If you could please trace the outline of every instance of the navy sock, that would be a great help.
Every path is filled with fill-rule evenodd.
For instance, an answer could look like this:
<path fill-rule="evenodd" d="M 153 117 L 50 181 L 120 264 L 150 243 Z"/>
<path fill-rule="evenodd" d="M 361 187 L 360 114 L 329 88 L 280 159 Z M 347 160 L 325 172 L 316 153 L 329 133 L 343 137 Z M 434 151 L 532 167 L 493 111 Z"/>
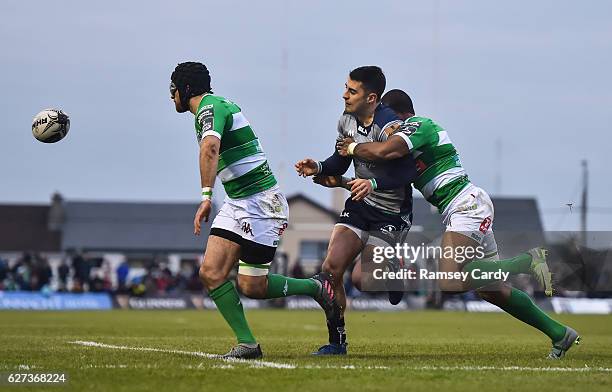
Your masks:
<path fill-rule="evenodd" d="M 327 320 L 327 324 L 329 337 L 329 343 L 338 345 L 346 343 L 346 339 L 345 322 L 343 317 L 338 320 Z"/>

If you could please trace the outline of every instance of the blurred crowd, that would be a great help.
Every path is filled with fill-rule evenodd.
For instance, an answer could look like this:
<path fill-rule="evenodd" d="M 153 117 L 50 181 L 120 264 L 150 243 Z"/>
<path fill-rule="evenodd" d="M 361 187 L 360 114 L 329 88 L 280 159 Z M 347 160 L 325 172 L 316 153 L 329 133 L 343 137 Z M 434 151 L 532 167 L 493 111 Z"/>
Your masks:
<path fill-rule="evenodd" d="M 51 291 L 79 293 L 84 292 L 98 292 L 123 293 L 135 295 L 156 294 L 168 294 L 176 292 L 193 291 L 202 291 L 203 288 L 198 276 L 198 265 L 186 266 L 174 274 L 165 262 L 158 260 L 140 263 L 142 267 L 132 268 L 126 260 L 113 268 L 110 262 L 101 258 L 91 257 L 78 253 L 65 255 L 61 261 L 52 265 L 47 258 L 39 254 L 25 252 L 18 259 L 10 262 L 0 257 L 0 291 L 40 291 L 47 292 Z"/>
<path fill-rule="evenodd" d="M 204 288 L 199 278 L 199 261 L 195 259 L 191 260 L 176 260 L 172 264 L 166 256 L 156 256 L 128 262 L 127 258 L 112 261 L 106 258 L 79 252 L 66 253 L 62 255 L 54 255 L 51 261 L 45 256 L 37 253 L 24 252 L 20 257 L 7 260 L 0 257 L 0 291 L 31 291 L 54 292 L 105 292 L 138 296 L 178 294 L 186 292 L 202 292 Z M 569 296 L 612 297 L 612 259 L 607 251 L 582 250 L 578 252 L 566 247 L 555 249 L 559 263 L 551 267 L 564 278 L 556 281 L 558 289 L 556 295 Z M 421 281 L 417 280 L 409 281 L 409 286 L 404 289 L 417 296 L 425 296 L 434 307 L 439 306 L 452 296 L 438 292 L 435 281 Z M 300 260 L 296 260 L 288 271 L 288 261 L 285 255 L 274 263 L 272 272 L 299 278 L 312 276 L 313 263 L 309 263 L 309 269 L 307 274 Z M 535 297 L 544 296 L 527 274 L 512 278 L 512 284 Z M 351 268 L 344 277 L 347 297 L 373 296 L 381 293 L 362 293 L 354 287 L 351 281 Z M 469 292 L 455 298 L 467 300 L 476 299 L 475 293 Z M 314 272 L 320 271 L 322 263 L 315 263 Z"/>
<path fill-rule="evenodd" d="M 37 254 L 24 253 L 22 257 L 17 262 L 12 265 L 5 259 L 0 258 L 0 290 L 15 291 L 19 290 L 30 291 L 37 291 L 49 286 L 53 275 L 52 269 L 46 259 Z"/>

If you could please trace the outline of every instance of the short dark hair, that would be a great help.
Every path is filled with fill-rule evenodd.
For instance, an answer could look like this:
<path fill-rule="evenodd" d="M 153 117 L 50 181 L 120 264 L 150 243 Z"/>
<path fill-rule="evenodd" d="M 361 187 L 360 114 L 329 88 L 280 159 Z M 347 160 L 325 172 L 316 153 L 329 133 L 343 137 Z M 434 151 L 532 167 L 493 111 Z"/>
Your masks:
<path fill-rule="evenodd" d="M 382 98 L 382 103 L 391 108 L 394 112 L 399 113 L 408 113 L 415 114 L 413 103 L 410 97 L 407 93 L 402 90 L 398 89 L 394 89 L 387 92 Z"/>
<path fill-rule="evenodd" d="M 377 66 L 362 66 L 352 70 L 349 75 L 350 79 L 361 82 L 368 93 L 376 93 L 378 102 L 381 98 L 386 86 L 386 78 L 381 68 Z"/>

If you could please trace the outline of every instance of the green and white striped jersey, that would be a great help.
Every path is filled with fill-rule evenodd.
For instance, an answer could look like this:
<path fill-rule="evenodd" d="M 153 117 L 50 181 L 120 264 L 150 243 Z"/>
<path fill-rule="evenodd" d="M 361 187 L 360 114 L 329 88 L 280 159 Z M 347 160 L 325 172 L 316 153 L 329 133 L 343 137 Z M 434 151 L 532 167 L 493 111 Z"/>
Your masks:
<path fill-rule="evenodd" d="M 205 94 L 198 108 L 195 118 L 195 126 L 198 143 L 205 137 L 210 135 L 220 138 L 220 148 L 217 175 L 220 179 L 228 196 L 233 199 L 241 198 L 261 192 L 270 188 L 277 184 L 259 140 L 253 131 L 248 121 L 236 104 L 222 97 L 209 94 Z"/>
<path fill-rule="evenodd" d="M 418 176 L 414 185 L 432 205 L 438 208 L 438 212 L 442 213 L 446 206 L 470 183 L 467 175 L 462 166 L 457 152 L 445 130 L 429 118 L 414 116 L 405 120 L 396 134 L 400 136 L 407 144 L 416 163 Z"/>

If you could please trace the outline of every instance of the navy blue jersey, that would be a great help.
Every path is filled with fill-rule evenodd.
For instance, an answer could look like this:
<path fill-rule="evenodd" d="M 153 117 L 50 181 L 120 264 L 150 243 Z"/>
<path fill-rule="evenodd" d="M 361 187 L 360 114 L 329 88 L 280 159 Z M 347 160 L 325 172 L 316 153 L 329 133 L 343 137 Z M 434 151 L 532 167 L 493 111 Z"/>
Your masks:
<path fill-rule="evenodd" d="M 400 213 L 404 214 L 412 211 L 412 189 L 411 184 L 417 176 L 415 161 L 410 155 L 391 161 L 372 162 L 366 161 L 358 157 L 342 157 L 336 153 L 323 163 L 323 174 L 333 175 L 344 174 L 352 160 L 356 177 L 362 179 L 376 179 L 378 187 L 364 199 L 364 202 L 382 211 L 396 214 Z M 401 123 L 399 117 L 389 108 L 382 103 L 377 106 L 372 124 L 365 127 L 353 114 L 343 113 L 338 123 L 338 138 L 351 137 L 357 142 L 361 143 L 368 142 L 383 142 L 387 140 L 387 135 L 384 131 L 390 126 Z"/>

